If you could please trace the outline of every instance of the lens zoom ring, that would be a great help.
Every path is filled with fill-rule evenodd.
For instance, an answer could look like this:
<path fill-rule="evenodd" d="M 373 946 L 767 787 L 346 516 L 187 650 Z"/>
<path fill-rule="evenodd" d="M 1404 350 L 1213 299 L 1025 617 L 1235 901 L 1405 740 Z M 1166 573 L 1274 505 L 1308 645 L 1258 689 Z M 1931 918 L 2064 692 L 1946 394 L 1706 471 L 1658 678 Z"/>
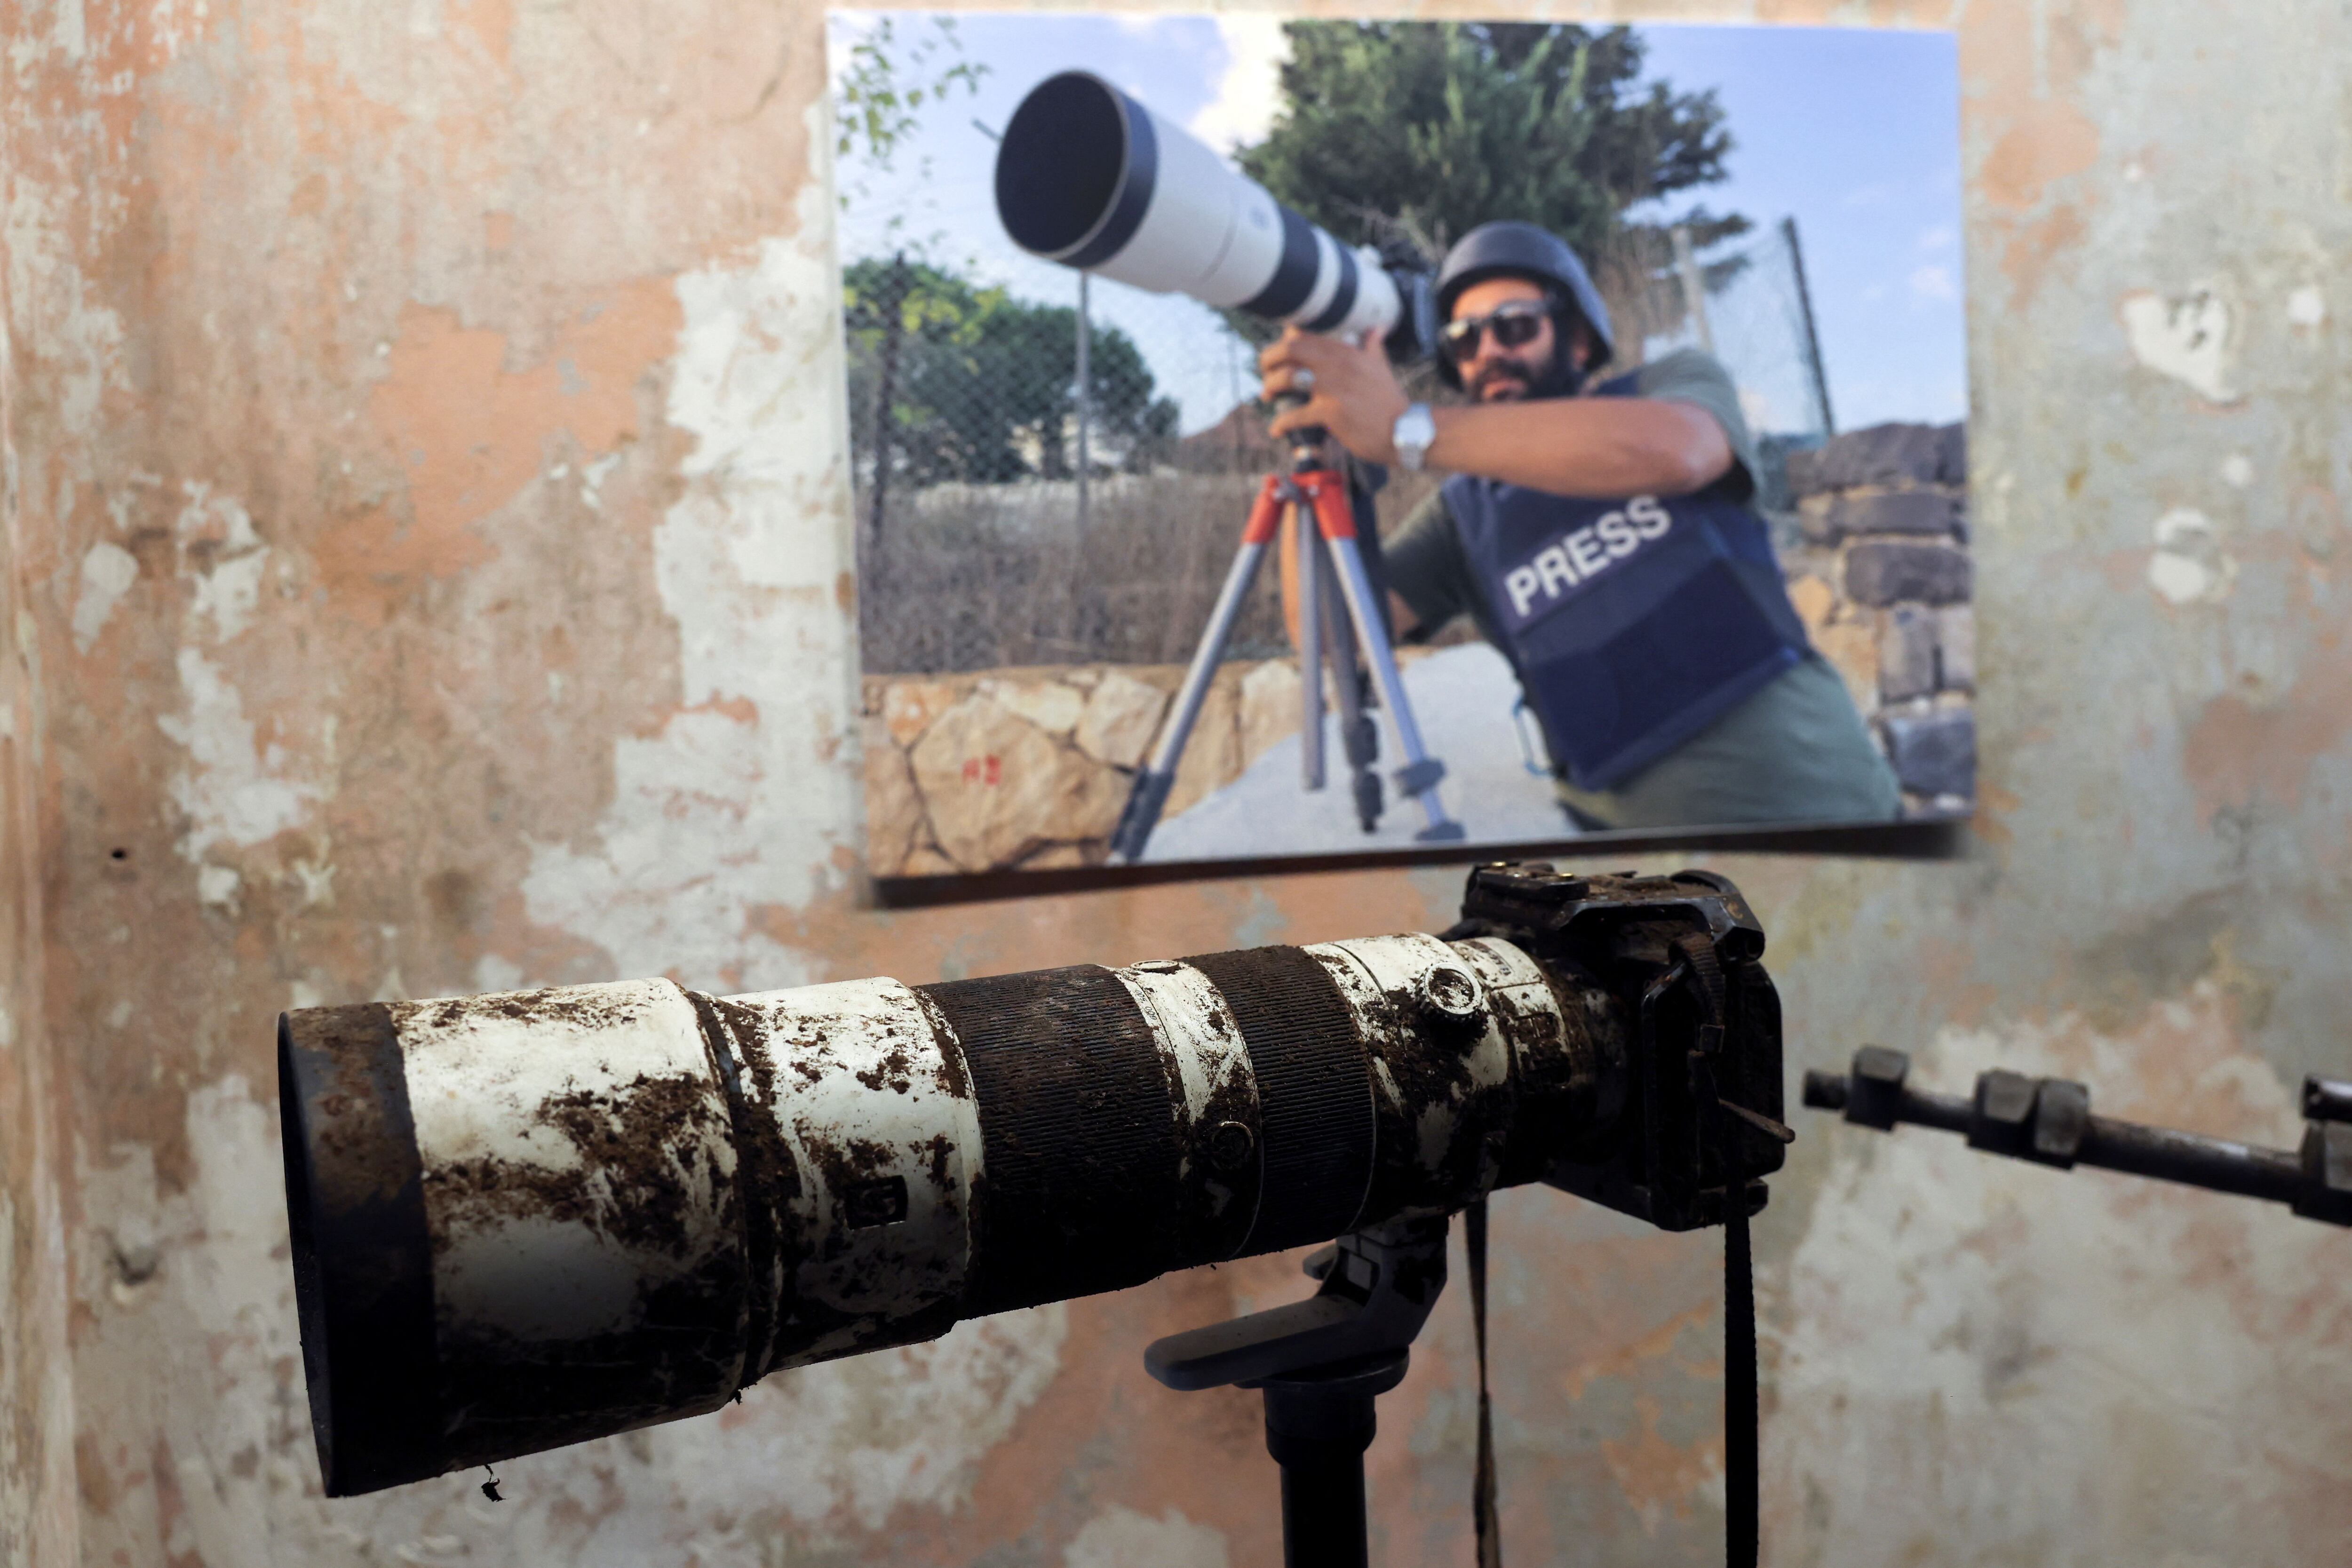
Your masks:
<path fill-rule="evenodd" d="M 1276 270 L 1263 289 L 1238 307 L 1245 312 L 1276 319 L 1285 318 L 1307 303 L 1319 275 L 1320 251 L 1313 224 L 1286 206 L 1278 206 L 1283 230 L 1283 247 Z"/>
<path fill-rule="evenodd" d="M 1208 954 L 1187 959 L 1219 988 L 1239 1025 L 1253 1065 L 1263 1117 L 1263 1176 L 1258 1216 L 1241 1255 L 1257 1254 L 1329 1239 L 1351 1226 L 1370 1186 L 1375 1145 L 1375 1123 L 1367 1054 L 1350 1011 L 1331 977 L 1313 956 L 1297 947 L 1278 946 Z"/>
<path fill-rule="evenodd" d="M 984 1170 L 978 1197 L 979 1245 L 963 1310 L 972 1317 L 1139 1284 L 1175 1266 L 1179 1152 L 1166 1077 L 1150 1028 L 1126 986 L 1108 969 L 1088 965 L 921 986 L 953 1027 L 971 1076 L 983 1145 Z"/>

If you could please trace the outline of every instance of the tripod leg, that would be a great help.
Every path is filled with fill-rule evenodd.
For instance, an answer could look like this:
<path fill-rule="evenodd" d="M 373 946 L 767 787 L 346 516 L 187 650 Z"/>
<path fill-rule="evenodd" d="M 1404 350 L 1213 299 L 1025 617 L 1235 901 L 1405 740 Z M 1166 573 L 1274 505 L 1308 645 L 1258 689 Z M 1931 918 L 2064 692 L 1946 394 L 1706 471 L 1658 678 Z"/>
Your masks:
<path fill-rule="evenodd" d="M 1298 653 L 1302 691 L 1301 736 L 1302 785 L 1308 792 L 1321 791 L 1326 782 L 1323 687 L 1321 653 L 1326 636 L 1322 614 L 1325 580 L 1314 517 L 1309 509 L 1294 505 L 1287 510 L 1297 548 L 1297 586 L 1298 607 Z M 1344 616 L 1344 608 L 1335 604 L 1332 608 Z"/>
<path fill-rule="evenodd" d="M 1139 860 L 1171 790 L 1182 752 L 1223 654 L 1224 647 L 1273 535 L 1271 526 L 1261 534 L 1255 513 L 1235 557 L 1182 683 L 1145 767 L 1136 775 L 1129 798 L 1110 840 L 1110 859 L 1118 865 Z"/>
<path fill-rule="evenodd" d="M 1358 641 L 1375 679 L 1381 702 L 1387 708 L 1406 763 L 1397 774 L 1400 790 L 1419 799 L 1427 825 L 1416 837 L 1420 841 L 1458 841 L 1465 836 L 1462 825 L 1447 816 L 1436 787 L 1444 773 L 1444 764 L 1427 753 L 1402 685 L 1401 676 L 1382 626 L 1356 539 L 1326 530 L 1326 542 L 1339 569 L 1340 589 L 1355 623 Z"/>
<path fill-rule="evenodd" d="M 1352 799 L 1362 831 L 1372 832 L 1384 810 L 1383 787 L 1377 768 L 1379 734 L 1367 708 L 1364 674 L 1357 655 L 1353 622 L 1337 582 L 1336 570 L 1328 552 L 1317 551 L 1315 573 L 1327 594 L 1331 611 L 1326 618 L 1325 655 L 1338 696 L 1343 749 L 1351 771 Z"/>

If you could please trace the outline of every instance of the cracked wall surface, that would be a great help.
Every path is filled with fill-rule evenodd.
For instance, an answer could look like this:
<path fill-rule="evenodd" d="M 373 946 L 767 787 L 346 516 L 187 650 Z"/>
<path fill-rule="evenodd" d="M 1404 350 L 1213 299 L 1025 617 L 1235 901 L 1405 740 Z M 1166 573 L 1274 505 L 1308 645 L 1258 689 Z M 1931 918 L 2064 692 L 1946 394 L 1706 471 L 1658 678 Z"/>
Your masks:
<path fill-rule="evenodd" d="M 503 1504 L 460 1477 L 344 1503 L 321 1500 L 304 1407 L 278 1180 L 270 1024 L 286 1005 L 660 973 L 730 992 L 881 972 L 916 981 L 1445 923 L 1459 869 L 1354 871 L 884 913 L 862 903 L 854 603 L 817 6 L 776 3 L 62 1 L 3 10 L 6 700 L 0 703 L 0 1555 L 37 1564 L 511 1563 L 1234 1565 L 1275 1561 L 1278 1518 L 1252 1394 L 1165 1393 L 1139 1363 L 1151 1337 L 1300 1292 L 1290 1260 L 1271 1258 L 966 1326 L 939 1342 L 778 1376 L 718 1415 L 503 1466 Z M 2301 1073 L 2344 1068 L 2352 655 L 2332 576 L 2345 567 L 2352 20 L 2324 0 L 2284 0 L 2221 26 L 2190 0 L 1973 0 L 1969 5 L 1693 0 L 1628 16 L 1958 27 L 1963 83 L 1980 795 L 1969 855 L 1930 864 L 1694 855 L 1738 879 L 1769 929 L 1795 1068 L 1835 1065 L 1865 1039 L 1906 1047 L 1944 1086 L 1992 1063 L 2091 1079 L 2102 1110 L 2284 1142 Z M 1885 1139 L 1810 1120 L 1758 1235 L 1767 1367 L 1767 1535 L 1774 1564 L 2279 1566 L 2334 1561 L 2352 1528 L 2352 1294 L 2327 1232 L 2248 1202 L 1981 1161 L 1926 1133 Z M 1497 1204 L 1496 1345 L 1505 1535 L 1512 1561 L 1654 1563 L 1712 1558 L 1721 1537 L 1719 1263 L 1708 1238 L 1664 1237 L 1549 1192 Z M 1379 1562 L 1466 1561 L 1473 1397 L 1461 1292 L 1433 1320 L 1370 1461 Z"/>

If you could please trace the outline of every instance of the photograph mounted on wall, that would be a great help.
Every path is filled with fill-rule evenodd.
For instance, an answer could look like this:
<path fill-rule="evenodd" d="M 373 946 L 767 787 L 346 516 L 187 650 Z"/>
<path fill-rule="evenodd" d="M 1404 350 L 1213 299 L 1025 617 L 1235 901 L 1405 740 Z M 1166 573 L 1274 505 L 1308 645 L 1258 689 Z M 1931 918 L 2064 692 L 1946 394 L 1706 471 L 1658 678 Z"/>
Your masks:
<path fill-rule="evenodd" d="M 1283 20 L 1272 16 L 835 10 L 828 21 L 870 869 L 882 879 L 1545 845 L 1963 818 L 1974 808 L 1974 685 L 1957 58 L 1948 34 L 1820 28 Z"/>

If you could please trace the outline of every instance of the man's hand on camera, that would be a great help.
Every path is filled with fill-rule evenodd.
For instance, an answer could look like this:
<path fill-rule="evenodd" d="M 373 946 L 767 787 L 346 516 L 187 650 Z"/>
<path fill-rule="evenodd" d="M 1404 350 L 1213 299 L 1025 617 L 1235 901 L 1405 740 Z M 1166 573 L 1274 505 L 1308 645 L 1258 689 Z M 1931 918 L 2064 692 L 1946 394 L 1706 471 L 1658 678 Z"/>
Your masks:
<path fill-rule="evenodd" d="M 1394 463 L 1393 426 L 1411 401 L 1398 384 L 1378 336 L 1360 346 L 1291 326 L 1258 356 L 1267 399 L 1294 387 L 1303 370 L 1308 402 L 1279 413 L 1268 428 L 1276 438 L 1298 428 L 1320 426 L 1360 460 L 1385 464 Z"/>

